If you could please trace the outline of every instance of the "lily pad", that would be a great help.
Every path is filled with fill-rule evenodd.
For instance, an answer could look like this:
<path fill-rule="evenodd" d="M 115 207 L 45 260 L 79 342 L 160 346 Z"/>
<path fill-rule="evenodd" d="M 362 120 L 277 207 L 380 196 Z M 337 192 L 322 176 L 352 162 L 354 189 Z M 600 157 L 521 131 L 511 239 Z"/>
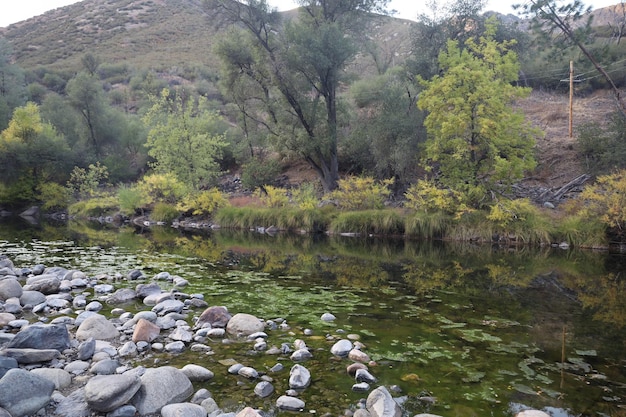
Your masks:
<path fill-rule="evenodd" d="M 497 343 L 502 341 L 502 339 L 498 337 L 482 331 L 478 329 L 463 329 L 459 331 L 463 339 L 471 343 L 482 342 L 488 342 Z"/>

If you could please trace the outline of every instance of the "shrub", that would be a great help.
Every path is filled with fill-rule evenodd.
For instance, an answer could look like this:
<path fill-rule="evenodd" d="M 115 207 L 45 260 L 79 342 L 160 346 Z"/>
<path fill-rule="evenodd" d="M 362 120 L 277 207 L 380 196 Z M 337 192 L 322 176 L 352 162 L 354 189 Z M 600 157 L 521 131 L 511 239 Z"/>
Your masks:
<path fill-rule="evenodd" d="M 160 203 L 156 203 L 150 216 L 154 220 L 160 222 L 170 222 L 177 218 L 179 214 L 178 210 L 172 205 L 162 202 L 158 202 Z"/>
<path fill-rule="evenodd" d="M 608 227 L 618 234 L 623 234 L 626 223 L 626 170 L 623 170 L 611 175 L 601 176 L 597 178 L 596 184 L 586 187 L 579 197 L 584 201 L 585 205 L 580 214 L 585 218 L 592 218 L 596 217 Z"/>
<path fill-rule="evenodd" d="M 142 189 L 136 186 L 132 187 L 121 185 L 118 189 L 117 195 L 120 209 L 121 212 L 126 215 L 131 215 L 136 214 L 137 210 L 141 210 L 147 206 L 148 198 Z"/>
<path fill-rule="evenodd" d="M 519 241 L 538 243 L 550 243 L 550 237 L 551 227 L 545 216 L 541 214 L 539 209 L 528 199 L 516 199 L 514 200 L 502 199 L 491 206 L 487 219 L 495 224 L 500 228 L 500 232 L 511 234 Z"/>
<path fill-rule="evenodd" d="M 280 173 L 281 167 L 278 161 L 267 158 L 262 159 L 260 158 L 253 158 L 242 167 L 241 181 L 243 186 L 251 190 L 253 190 L 261 186 L 268 184 L 272 184 Z"/>
<path fill-rule="evenodd" d="M 109 215 L 115 213 L 118 209 L 118 199 L 114 196 L 102 196 L 100 197 L 92 198 L 87 200 L 83 200 L 73 204 L 68 207 L 68 211 L 70 215 L 82 217 L 97 217 Z"/>
<path fill-rule="evenodd" d="M 409 209 L 416 211 L 430 212 L 439 211 L 446 213 L 453 213 L 463 211 L 465 207 L 462 194 L 453 190 L 439 188 L 432 180 L 418 180 L 415 184 L 411 185 L 404 195 L 406 199 L 404 206 Z"/>
<path fill-rule="evenodd" d="M 71 173 L 67 186 L 73 192 L 83 196 L 94 196 L 100 187 L 105 185 L 109 175 L 107 167 L 98 162 L 95 164 L 90 164 L 87 169 L 75 167 Z"/>
<path fill-rule="evenodd" d="M 589 170 L 595 174 L 606 172 L 615 169 L 622 169 L 626 167 L 626 118 L 620 113 L 614 113 L 611 117 L 610 121 L 604 129 L 598 122 L 585 123 L 578 128 L 578 135 L 577 139 L 580 153 L 584 156 Z"/>
<path fill-rule="evenodd" d="M 314 183 L 302 183 L 299 188 L 292 190 L 292 203 L 297 207 L 302 210 L 313 209 L 317 207 L 319 201 L 315 187 Z"/>
<path fill-rule="evenodd" d="M 182 201 L 177 204 L 177 209 L 183 212 L 191 212 L 192 215 L 211 215 L 218 209 L 229 205 L 228 199 L 216 188 L 210 188 L 212 189 L 189 194 L 184 197 Z"/>
<path fill-rule="evenodd" d="M 171 173 L 165 174 L 154 174 L 146 176 L 137 184 L 139 188 L 147 197 L 148 204 L 159 202 L 174 204 L 183 199 L 188 193 L 188 187 L 183 183 L 177 179 L 175 175 Z"/>
<path fill-rule="evenodd" d="M 43 183 L 38 186 L 39 197 L 42 202 L 41 208 L 45 210 L 66 209 L 70 203 L 71 197 L 69 190 L 61 185 L 56 183 Z"/>
<path fill-rule="evenodd" d="M 267 185 L 258 190 L 259 196 L 263 204 L 268 207 L 273 208 L 286 207 L 289 203 L 289 198 L 286 190 L 278 187 L 274 187 L 269 185 Z"/>
<path fill-rule="evenodd" d="M 349 177 L 338 181 L 338 189 L 330 193 L 328 197 L 337 201 L 340 208 L 350 210 L 363 210 L 380 209 L 384 207 L 384 203 L 391 193 L 390 187 L 393 183 L 393 179 L 384 180 L 379 182 L 372 177 Z"/>

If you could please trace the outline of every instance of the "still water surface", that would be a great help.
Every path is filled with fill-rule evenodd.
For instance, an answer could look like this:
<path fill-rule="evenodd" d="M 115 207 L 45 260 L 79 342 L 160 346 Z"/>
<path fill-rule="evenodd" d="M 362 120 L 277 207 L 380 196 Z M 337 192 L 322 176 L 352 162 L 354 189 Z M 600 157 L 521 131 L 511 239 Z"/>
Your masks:
<path fill-rule="evenodd" d="M 183 292 L 203 294 L 209 305 L 225 305 L 232 313 L 245 312 L 266 319 L 284 318 L 291 327 L 290 331 L 272 331 L 267 343 L 271 346 L 303 339 L 313 350 L 314 358 L 304 363 L 313 375 L 313 384 L 300 395 L 307 405 L 304 413 L 341 415 L 367 394 L 351 392 L 353 381 L 345 372 L 349 360 L 336 358 L 328 352 L 334 341 L 349 334 L 357 334 L 377 366 L 369 368 L 382 386 L 398 385 L 407 416 L 425 412 L 446 416 L 509 416 L 526 407 L 542 409 L 554 417 L 583 416 L 626 416 L 626 289 L 623 275 L 626 265 L 621 257 L 600 253 L 525 248 L 509 249 L 453 244 L 279 235 L 273 236 L 218 231 L 207 235 L 187 235 L 167 227 L 141 231 L 132 228 L 114 229 L 77 223 L 61 226 L 31 226 L 17 222 L 1 222 L 0 227 L 0 254 L 6 254 L 21 268 L 41 263 L 81 270 L 91 276 L 125 274 L 139 268 L 148 279 L 162 271 L 181 276 L 191 283 Z M 213 340 L 214 355 L 188 352 L 178 357 L 150 355 L 136 363 L 143 366 L 201 364 L 216 373 L 215 379 L 195 387 L 210 390 L 221 408 L 231 412 L 246 405 L 273 412 L 276 398 L 288 388 L 288 371 L 293 363 L 287 358 L 252 352 L 250 342 L 226 344 Z M 271 375 L 277 393 L 266 399 L 257 398 L 252 391 L 256 382 L 227 374 L 224 359 L 232 359 L 264 372 L 280 361 L 287 370 Z M 319 319 L 327 311 L 338 318 L 329 324 Z M 149 309 L 138 304 L 124 307 L 130 310 Z M 118 285 L 134 286 L 137 282 L 119 281 Z M 304 329 L 312 329 L 313 336 L 304 336 Z"/>

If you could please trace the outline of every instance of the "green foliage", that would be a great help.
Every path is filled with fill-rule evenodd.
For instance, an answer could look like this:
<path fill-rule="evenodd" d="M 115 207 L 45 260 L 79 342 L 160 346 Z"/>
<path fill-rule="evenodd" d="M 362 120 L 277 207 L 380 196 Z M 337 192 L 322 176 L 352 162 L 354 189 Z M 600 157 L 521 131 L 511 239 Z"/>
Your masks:
<path fill-rule="evenodd" d="M 463 201 L 463 196 L 455 190 L 439 188 L 433 180 L 419 180 L 408 188 L 405 194 L 406 199 L 404 206 L 409 209 L 416 211 L 430 212 L 434 212 L 438 211 L 450 214 L 453 213 L 466 211 L 467 209 Z"/>
<path fill-rule="evenodd" d="M 175 204 L 183 199 L 189 192 L 189 187 L 181 181 L 172 173 L 167 173 L 163 174 L 153 174 L 145 176 L 142 179 L 137 185 L 138 189 L 145 195 L 147 204 L 150 204 L 158 202 L 163 202 L 171 204 Z"/>
<path fill-rule="evenodd" d="M 291 199 L 292 203 L 298 208 L 304 210 L 314 209 L 319 205 L 319 200 L 315 186 L 313 183 L 307 182 L 308 183 L 303 183 L 297 188 L 291 190 Z"/>
<path fill-rule="evenodd" d="M 343 233 L 355 233 L 361 235 L 395 235 L 404 233 L 405 227 L 403 219 L 396 211 L 390 210 L 363 210 L 354 212 L 344 212 L 340 213 L 332 221 L 329 226 L 329 231 L 336 234 Z"/>
<path fill-rule="evenodd" d="M 30 176 L 25 176 L 24 178 L 19 178 L 15 181 L 8 184 L 0 182 L 0 203 L 4 204 L 20 206 L 30 202 L 36 201 L 37 196 L 35 191 L 36 185 L 34 178 Z"/>
<path fill-rule="evenodd" d="M 349 177 L 338 181 L 338 189 L 329 194 L 328 198 L 336 200 L 340 208 L 347 210 L 363 210 L 380 209 L 384 207 L 384 203 L 391 193 L 389 187 L 394 183 L 393 179 L 378 181 L 371 177 Z"/>
<path fill-rule="evenodd" d="M 555 238 L 554 241 L 559 242 L 566 242 L 573 246 L 580 247 L 601 247 L 606 246 L 607 241 L 606 236 L 606 225 L 598 218 L 591 218 L 578 214 L 573 214 L 565 217 L 557 222 L 553 233 Z"/>
<path fill-rule="evenodd" d="M 183 212 L 191 212 L 192 215 L 212 215 L 217 210 L 228 206 L 229 202 L 225 195 L 216 188 L 212 188 L 210 189 L 197 192 L 193 192 L 184 197 L 177 205 L 177 209 Z"/>
<path fill-rule="evenodd" d="M 96 164 L 90 164 L 88 168 L 74 167 L 73 171 L 71 172 L 69 181 L 67 183 L 67 187 L 73 192 L 81 196 L 92 196 L 96 195 L 101 187 L 106 185 L 108 178 L 108 168 L 96 161 Z"/>
<path fill-rule="evenodd" d="M 150 216 L 152 220 L 160 222 L 165 222 L 169 223 L 179 217 L 179 213 L 176 207 L 172 205 L 167 203 L 160 202 L 155 204 Z"/>
<path fill-rule="evenodd" d="M 583 191 L 580 196 L 585 205 L 582 209 L 580 215 L 586 218 L 597 218 L 608 227 L 622 234 L 626 225 L 626 171 L 622 170 L 614 174 L 597 177 L 596 184 L 586 187 Z"/>
<path fill-rule="evenodd" d="M 440 173 L 439 179 L 443 186 L 465 194 L 472 205 L 480 205 L 490 193 L 502 191 L 521 178 L 526 170 L 534 169 L 536 163 L 533 155 L 534 137 L 540 133 L 526 122 L 522 113 L 511 108 L 514 100 L 527 96 L 531 91 L 511 84 L 518 79 L 519 63 L 516 54 L 509 50 L 510 42 L 497 43 L 493 38 L 494 30 L 493 25 L 478 41 L 467 40 L 462 50 L 458 42 L 450 41 L 446 50 L 441 53 L 439 61 L 444 73 L 428 81 L 421 81 L 426 90 L 421 93 L 418 102 L 419 107 L 429 113 L 424 122 L 430 136 L 425 145 L 424 160 L 427 168 L 439 167 Z"/>
<path fill-rule="evenodd" d="M 275 208 L 286 207 L 289 203 L 289 198 L 287 194 L 287 190 L 283 189 L 283 188 L 267 185 L 257 191 L 261 200 L 264 205 L 271 208 Z"/>
<path fill-rule="evenodd" d="M 502 199 L 491 206 L 490 211 L 486 218 L 497 226 L 500 233 L 508 234 L 516 239 L 517 241 L 529 243 L 550 243 L 551 239 L 552 227 L 549 220 L 529 199 L 516 199 L 514 200 Z"/>
<path fill-rule="evenodd" d="M 57 183 L 48 182 L 46 183 L 42 183 L 37 186 L 37 190 L 39 194 L 39 198 L 41 202 L 41 208 L 45 210 L 59 210 L 66 209 L 69 205 L 71 201 L 71 194 L 69 189 Z"/>
<path fill-rule="evenodd" d="M 252 158 L 242 166 L 241 181 L 243 186 L 251 190 L 267 184 L 272 184 L 280 173 L 281 169 L 281 165 L 277 160 L 270 158 Z"/>
<path fill-rule="evenodd" d="M 119 208 L 117 196 L 100 196 L 76 202 L 68 207 L 68 212 L 71 216 L 82 217 L 97 217 L 111 215 L 115 213 Z"/>
<path fill-rule="evenodd" d="M 181 181 L 195 190 L 212 183 L 220 173 L 219 161 L 226 146 L 224 135 L 225 129 L 218 114 L 205 109 L 206 100 L 200 97 L 197 102 L 189 97 L 184 97 L 184 91 L 175 94 L 164 88 L 158 97 L 152 97 L 152 106 L 144 117 L 144 121 L 150 128 L 147 141 L 148 153 L 156 161 L 151 165 L 158 173 L 172 173 Z"/>
<path fill-rule="evenodd" d="M 577 136 L 577 140 L 580 152 L 584 156 L 589 170 L 596 174 L 608 173 L 612 170 L 626 168 L 626 118 L 621 113 L 617 112 L 612 114 L 609 123 L 604 128 L 599 122 L 588 122 L 578 127 Z"/>
<path fill-rule="evenodd" d="M 220 208 L 215 214 L 215 222 L 224 228 L 246 229 L 254 229 L 258 227 L 268 227 L 273 226 L 282 230 L 287 230 L 311 232 L 317 232 L 326 230 L 332 216 L 327 211 L 315 209 L 302 210 L 294 208 L 281 208 L 277 209 L 269 208 L 239 207 L 229 207 Z"/>
<path fill-rule="evenodd" d="M 119 185 L 117 192 L 117 196 L 119 204 L 120 212 L 125 215 L 134 215 L 139 210 L 145 208 L 148 204 L 148 198 L 143 189 L 138 186 L 133 186 Z"/>
<path fill-rule="evenodd" d="M 453 224 L 453 220 L 451 216 L 442 211 L 427 212 L 425 211 L 418 211 L 405 217 L 405 231 L 407 235 L 427 239 L 443 238 L 448 235 Z"/>

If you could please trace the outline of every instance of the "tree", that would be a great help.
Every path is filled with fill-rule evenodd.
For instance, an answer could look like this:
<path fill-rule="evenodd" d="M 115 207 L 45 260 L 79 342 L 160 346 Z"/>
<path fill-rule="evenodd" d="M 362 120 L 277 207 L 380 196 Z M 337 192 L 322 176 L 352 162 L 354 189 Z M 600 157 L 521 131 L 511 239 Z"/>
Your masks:
<path fill-rule="evenodd" d="M 338 93 L 342 80 L 342 71 L 357 53 L 356 34 L 365 28 L 364 19 L 370 12 L 383 11 L 388 0 L 299 0 L 300 12 L 298 17 L 281 26 L 278 13 L 269 7 L 265 0 L 248 0 L 242 3 L 231 0 L 212 0 L 211 4 L 228 22 L 240 25 L 246 33 L 238 36 L 241 41 L 236 44 L 226 39 L 221 42 L 217 50 L 224 65 L 223 76 L 233 99 L 241 101 L 240 108 L 253 120 L 265 127 L 281 148 L 299 153 L 316 171 L 326 192 L 337 188 L 338 174 L 338 142 L 340 138 L 340 101 Z M 249 87 L 247 97 L 240 94 L 244 85 Z"/>
<path fill-rule="evenodd" d="M 9 42 L 0 36 L 0 131 L 7 127 L 15 108 L 22 105 L 26 102 L 26 91 L 23 72 L 20 67 L 12 63 L 12 52 Z"/>
<path fill-rule="evenodd" d="M 621 113 L 626 117 L 626 104 L 621 96 L 619 90 L 607 72 L 585 44 L 591 35 L 591 26 L 592 20 L 591 7 L 586 7 L 580 0 L 576 0 L 568 4 L 557 0 L 531 0 L 521 5 L 514 5 L 525 15 L 531 17 L 531 26 L 534 31 L 542 36 L 549 42 L 560 41 L 565 46 L 574 46 L 578 48 L 607 82 L 612 90 Z"/>
<path fill-rule="evenodd" d="M 425 145 L 424 156 L 428 169 L 438 169 L 439 179 L 442 185 L 465 194 L 474 205 L 482 203 L 487 195 L 502 191 L 523 176 L 524 171 L 534 168 L 536 164 L 533 154 L 534 138 L 539 133 L 525 122 L 523 114 L 510 107 L 514 100 L 527 96 L 531 90 L 511 85 L 517 80 L 519 67 L 517 55 L 508 49 L 510 42 L 498 43 L 493 38 L 495 28 L 491 26 L 477 42 L 469 38 L 462 50 L 457 41 L 448 41 L 447 51 L 442 52 L 438 60 L 444 74 L 427 81 L 421 80 L 425 89 L 418 99 L 418 106 L 429 113 L 424 122 L 429 135 Z"/>
<path fill-rule="evenodd" d="M 12 201 L 29 201 L 35 198 L 37 187 L 41 184 L 48 181 L 62 182 L 66 179 L 72 159 L 69 147 L 62 136 L 57 133 L 53 126 L 45 122 L 41 118 L 38 105 L 32 103 L 28 103 L 24 106 L 16 108 L 8 127 L 0 135 L 0 177 L 5 188 L 10 190 L 11 196 L 5 199 Z"/>
<path fill-rule="evenodd" d="M 195 189 L 199 189 L 210 184 L 220 173 L 219 160 L 226 145 L 223 134 L 226 129 L 217 114 L 204 108 L 205 100 L 201 98 L 196 102 L 183 94 L 164 89 L 159 96 L 152 98 L 152 106 L 144 117 L 144 122 L 149 129 L 147 143 L 148 153 L 154 160 L 152 167 L 159 173 L 174 173 L 177 179 Z"/>
<path fill-rule="evenodd" d="M 97 156 L 101 155 L 105 140 L 103 132 L 106 126 L 104 117 L 106 104 L 104 100 L 104 93 L 101 85 L 99 81 L 95 76 L 82 72 L 68 82 L 66 89 L 67 96 L 72 107 L 80 113 L 83 122 L 86 129 L 87 140 L 91 145 Z"/>

